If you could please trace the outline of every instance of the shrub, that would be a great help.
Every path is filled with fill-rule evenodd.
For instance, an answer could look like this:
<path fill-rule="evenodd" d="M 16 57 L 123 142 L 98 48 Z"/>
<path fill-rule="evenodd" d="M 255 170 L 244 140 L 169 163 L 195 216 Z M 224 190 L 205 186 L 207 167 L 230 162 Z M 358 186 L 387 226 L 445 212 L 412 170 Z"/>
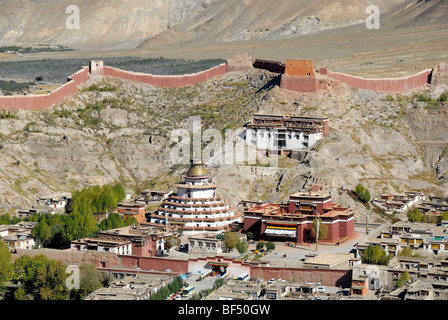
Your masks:
<path fill-rule="evenodd" d="M 409 211 L 407 215 L 410 222 L 418 222 L 423 221 L 424 216 L 421 211 L 417 208 L 413 208 L 413 209 Z"/>
<path fill-rule="evenodd" d="M 365 203 L 369 202 L 371 198 L 371 195 L 368 189 L 363 186 L 362 184 L 358 184 L 356 187 L 355 192 L 359 200 Z"/>
<path fill-rule="evenodd" d="M 386 255 L 386 252 L 382 249 L 380 245 L 369 245 L 368 247 L 362 255 L 362 263 L 368 264 L 383 265 L 388 265 L 390 258 L 390 257 Z"/>

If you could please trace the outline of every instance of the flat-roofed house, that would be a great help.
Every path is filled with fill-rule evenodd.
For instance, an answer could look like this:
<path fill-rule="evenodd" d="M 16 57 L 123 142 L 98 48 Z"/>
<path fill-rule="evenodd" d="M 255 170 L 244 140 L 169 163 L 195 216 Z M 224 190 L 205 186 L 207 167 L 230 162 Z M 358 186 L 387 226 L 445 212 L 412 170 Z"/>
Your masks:
<path fill-rule="evenodd" d="M 128 218 L 134 217 L 138 222 L 139 224 L 146 221 L 145 210 L 145 205 L 143 204 L 131 203 L 119 203 L 117 206 L 117 211 L 121 214 L 123 215 L 125 220 Z"/>
<path fill-rule="evenodd" d="M 163 230 L 159 228 L 154 228 L 150 226 L 130 226 L 98 232 L 98 238 L 103 239 L 126 241 L 131 241 L 132 245 L 132 254 L 142 256 L 161 256 L 165 251 L 165 238 L 173 234 L 172 232 Z"/>
<path fill-rule="evenodd" d="M 89 237 L 85 238 L 71 241 L 71 249 L 78 251 L 87 251 L 110 252 L 115 253 L 121 255 L 132 255 L 132 246 L 131 241 L 122 241 L 101 239 L 97 238 L 92 238 Z"/>

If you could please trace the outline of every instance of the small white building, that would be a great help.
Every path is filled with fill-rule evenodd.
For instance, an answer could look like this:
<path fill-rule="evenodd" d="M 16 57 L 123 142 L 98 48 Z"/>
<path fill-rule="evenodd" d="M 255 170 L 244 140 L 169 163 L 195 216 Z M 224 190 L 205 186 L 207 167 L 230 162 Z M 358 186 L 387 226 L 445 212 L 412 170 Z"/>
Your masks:
<path fill-rule="evenodd" d="M 124 241 L 110 240 L 95 238 L 85 238 L 71 241 L 71 249 L 78 251 L 87 251 L 89 250 L 101 252 L 110 252 L 115 253 L 121 255 L 132 255 L 132 245 L 131 241 Z"/>
<path fill-rule="evenodd" d="M 264 151 L 268 154 L 275 152 L 281 155 L 285 155 L 293 151 L 310 149 L 328 134 L 328 119 L 322 118 L 299 117 L 292 115 L 284 115 L 280 116 L 274 115 L 255 115 L 252 123 L 247 125 L 244 138 L 249 146 L 257 147 L 257 150 Z"/>
<path fill-rule="evenodd" d="M 188 239 L 188 253 L 206 253 L 217 254 L 222 253 L 222 240 L 218 239 L 216 234 L 203 234 L 205 235 L 191 236 Z"/>
<path fill-rule="evenodd" d="M 26 221 L 13 225 L 0 225 L 0 235 L 1 239 L 7 244 L 11 251 L 15 249 L 32 249 L 36 244 L 35 240 L 32 235 L 32 230 L 37 223 L 35 222 L 24 222 Z"/>
<path fill-rule="evenodd" d="M 68 203 L 71 199 L 71 195 L 67 193 L 63 193 L 63 194 L 39 197 L 37 201 L 38 201 L 39 206 L 50 208 L 61 211 L 61 210 L 65 210 L 66 207 Z"/>

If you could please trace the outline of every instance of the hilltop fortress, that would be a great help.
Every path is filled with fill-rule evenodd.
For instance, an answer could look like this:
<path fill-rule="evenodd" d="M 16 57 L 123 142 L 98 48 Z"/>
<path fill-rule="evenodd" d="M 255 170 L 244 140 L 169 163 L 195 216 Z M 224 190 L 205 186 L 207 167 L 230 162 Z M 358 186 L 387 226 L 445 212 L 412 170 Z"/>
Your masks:
<path fill-rule="evenodd" d="M 253 68 L 262 69 L 272 72 L 281 74 L 280 88 L 300 92 L 315 92 L 328 90 L 343 83 L 350 86 L 363 89 L 388 92 L 400 92 L 410 90 L 427 85 L 448 84 L 448 62 L 443 62 L 434 68 L 424 70 L 412 76 L 397 78 L 365 78 L 334 72 L 326 68 L 314 70 L 313 60 L 289 59 L 284 63 L 273 61 L 254 59 L 250 58 L 246 53 L 236 53 L 234 58 L 220 65 L 198 73 L 171 76 L 163 75 L 156 75 L 127 71 L 110 67 L 104 65 L 103 61 L 91 61 L 89 66 L 84 66 L 76 73 L 68 77 L 66 83 L 48 94 L 32 95 L 0 96 L 0 109 L 44 110 L 61 102 L 66 98 L 78 92 L 79 88 L 93 76 L 113 77 L 131 81 L 139 82 L 162 88 L 172 88 L 189 86 L 204 82 L 212 78 L 231 72 L 245 71 Z"/>

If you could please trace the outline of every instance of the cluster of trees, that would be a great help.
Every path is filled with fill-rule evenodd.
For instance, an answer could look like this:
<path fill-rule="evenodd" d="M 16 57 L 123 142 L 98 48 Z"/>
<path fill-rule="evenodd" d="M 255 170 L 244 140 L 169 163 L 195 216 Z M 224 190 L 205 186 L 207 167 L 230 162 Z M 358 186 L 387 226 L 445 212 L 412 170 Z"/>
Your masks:
<path fill-rule="evenodd" d="M 151 295 L 149 300 L 164 300 L 172 294 L 177 292 L 182 289 L 183 285 L 183 281 L 180 277 L 176 277 L 173 281 L 166 286 L 160 289 L 158 292 Z"/>
<path fill-rule="evenodd" d="M 91 236 L 95 237 L 100 229 L 106 230 L 132 224 L 138 222 L 134 219 L 126 219 L 126 221 L 118 214 L 111 214 L 99 224 L 93 215 L 98 213 L 102 213 L 117 207 L 118 202 L 125 198 L 125 192 L 122 185 L 121 184 L 111 185 L 88 187 L 76 192 L 72 196 L 71 208 L 69 214 L 41 215 L 35 214 L 30 217 L 30 221 L 39 222 L 32 232 L 33 236 L 38 239 L 43 246 L 54 248 L 67 248 L 72 240 Z"/>
<path fill-rule="evenodd" d="M 79 191 L 74 192 L 72 196 L 71 207 L 72 213 L 93 214 L 108 212 L 110 212 L 112 208 L 116 208 L 118 203 L 125 198 L 126 194 L 123 186 L 120 184 L 111 185 L 109 184 L 102 187 L 98 186 L 87 187 Z"/>
<path fill-rule="evenodd" d="M 0 240 L 0 289 L 5 289 L 5 282 L 20 283 L 21 285 L 14 293 L 13 298 L 17 300 L 67 300 L 82 299 L 92 292 L 102 287 L 107 281 L 100 274 L 94 265 L 85 263 L 80 266 L 79 289 L 69 289 L 66 282 L 70 274 L 66 272 L 66 266 L 63 262 L 56 260 L 50 260 L 44 255 L 37 255 L 33 257 L 26 255 L 19 258 L 13 263 L 11 261 L 11 254 L 6 244 Z"/>
<path fill-rule="evenodd" d="M 391 257 L 387 255 L 385 251 L 382 249 L 380 245 L 369 245 L 362 255 L 361 259 L 364 264 L 386 265 L 388 265 L 389 261 Z"/>
<path fill-rule="evenodd" d="M 370 201 L 371 197 L 371 195 L 368 189 L 363 186 L 362 184 L 358 184 L 355 189 L 355 193 L 358 198 L 361 202 L 366 203 Z"/>
<path fill-rule="evenodd" d="M 414 207 L 412 210 L 408 211 L 407 215 L 410 222 L 428 222 L 427 215 L 422 213 L 418 208 Z"/>
<path fill-rule="evenodd" d="M 132 225 L 132 224 L 137 225 L 139 224 L 136 218 L 134 217 L 129 217 L 125 219 L 119 214 L 117 213 L 111 213 L 113 214 L 108 214 L 107 218 L 104 219 L 100 221 L 99 228 L 102 232 L 103 231 L 122 227 Z"/>
<path fill-rule="evenodd" d="M 5 213 L 0 215 L 0 225 L 6 225 L 15 224 L 21 221 L 21 219 L 15 216 L 11 217 L 12 216 L 8 213 Z"/>
<path fill-rule="evenodd" d="M 236 248 L 241 254 L 246 252 L 249 246 L 249 245 L 246 239 L 240 239 L 240 238 L 236 232 L 230 231 L 225 233 L 223 237 L 223 241 L 224 245 L 227 250 L 231 251 Z"/>
<path fill-rule="evenodd" d="M 275 250 L 275 243 L 268 241 L 259 241 L 256 246 L 256 250 L 260 251 L 264 249 L 267 249 L 265 250 L 270 251 Z"/>
<path fill-rule="evenodd" d="M 216 280 L 213 285 L 213 288 L 202 290 L 193 294 L 190 300 L 200 300 L 205 297 L 212 293 L 213 291 L 219 289 L 224 283 L 224 279 L 222 278 L 220 278 Z"/>
<path fill-rule="evenodd" d="M 98 223 L 92 215 L 85 215 L 78 213 L 74 213 L 72 214 L 45 214 L 43 215 L 35 214 L 30 217 L 30 221 L 37 222 L 39 223 L 33 228 L 32 235 L 39 241 L 42 246 L 47 247 L 60 249 L 69 247 L 70 241 L 90 236 L 96 236 L 98 229 Z"/>
<path fill-rule="evenodd" d="M 427 214 L 422 213 L 422 211 L 416 207 L 414 207 L 414 208 L 408 211 L 407 215 L 410 222 L 416 222 L 433 223 L 440 224 L 442 220 L 448 220 L 448 212 L 444 212 L 438 219 L 430 218 L 429 218 Z"/>

